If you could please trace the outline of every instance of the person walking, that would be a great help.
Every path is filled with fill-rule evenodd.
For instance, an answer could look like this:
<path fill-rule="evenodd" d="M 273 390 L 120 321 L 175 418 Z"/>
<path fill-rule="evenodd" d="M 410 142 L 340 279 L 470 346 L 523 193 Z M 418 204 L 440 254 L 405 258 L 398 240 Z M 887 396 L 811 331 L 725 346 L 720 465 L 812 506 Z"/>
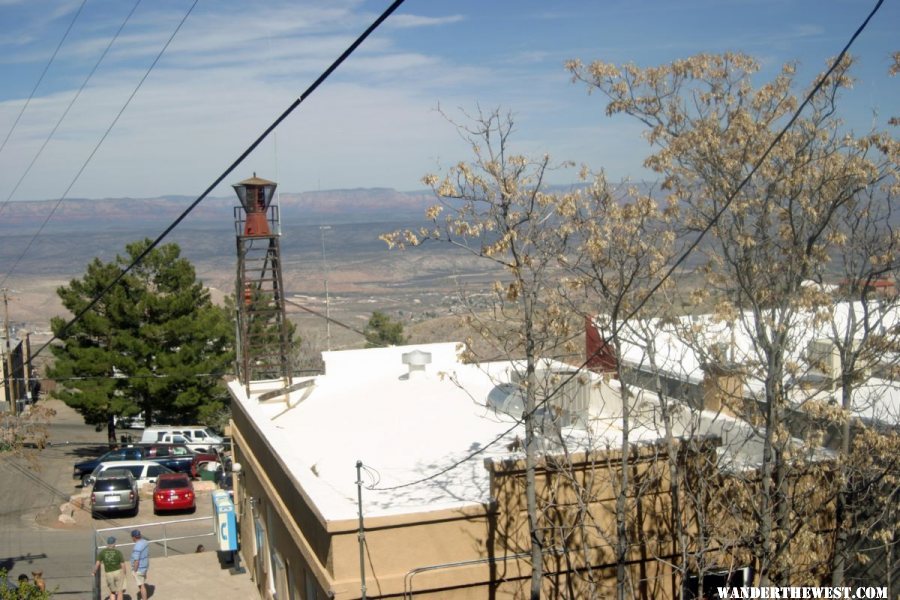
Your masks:
<path fill-rule="evenodd" d="M 131 537 L 135 543 L 131 557 L 133 574 L 138 586 L 138 598 L 141 600 L 148 600 L 148 596 L 146 586 L 147 573 L 149 568 L 149 544 L 147 540 L 143 539 L 140 531 L 136 529 L 131 532 Z"/>
<path fill-rule="evenodd" d="M 116 538 L 112 536 L 107 538 L 107 546 L 98 552 L 97 559 L 92 570 L 92 575 L 96 575 L 102 564 L 106 575 L 106 582 L 110 592 L 110 600 L 124 600 L 125 578 L 127 571 L 127 565 L 121 552 L 115 547 L 116 543 Z"/>

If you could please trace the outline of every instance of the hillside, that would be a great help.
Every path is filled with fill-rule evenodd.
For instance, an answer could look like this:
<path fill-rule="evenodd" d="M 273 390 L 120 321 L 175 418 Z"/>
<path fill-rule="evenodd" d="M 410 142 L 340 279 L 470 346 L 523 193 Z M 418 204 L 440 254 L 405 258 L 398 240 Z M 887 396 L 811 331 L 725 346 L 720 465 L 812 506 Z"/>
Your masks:
<path fill-rule="evenodd" d="M 434 200 L 431 191 L 403 192 L 382 188 L 334 190 L 296 193 L 280 193 L 279 198 L 282 222 L 317 224 L 375 222 L 422 217 L 425 209 Z M 44 228 L 45 233 L 92 230 L 99 231 L 123 231 L 155 225 L 161 229 L 184 211 L 196 198 L 185 196 L 166 196 L 157 198 L 67 199 L 61 202 Z M 0 232 L 26 233 L 36 231 L 57 204 L 57 200 L 9 202 L 0 214 Z M 230 226 L 233 221 L 233 208 L 239 204 L 236 197 L 205 198 L 190 214 L 184 225 L 196 228 Z"/>

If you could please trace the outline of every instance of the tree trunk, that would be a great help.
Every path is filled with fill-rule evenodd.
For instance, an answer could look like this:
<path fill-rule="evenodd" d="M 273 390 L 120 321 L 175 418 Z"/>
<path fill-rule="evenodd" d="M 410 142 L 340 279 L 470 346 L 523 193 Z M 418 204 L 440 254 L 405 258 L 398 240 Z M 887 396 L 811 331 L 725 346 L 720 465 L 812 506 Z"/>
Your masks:
<path fill-rule="evenodd" d="M 845 576 L 848 540 L 848 534 L 845 522 L 848 512 L 848 504 L 846 471 L 840 479 L 835 502 L 835 534 L 832 563 L 831 584 L 835 586 L 843 586 Z M 840 468 L 844 470 L 849 456 L 850 444 L 850 421 L 849 417 L 842 423 L 840 433 Z M 852 391 L 849 376 L 843 375 L 842 380 L 842 407 L 848 416 L 851 408 Z"/>
<path fill-rule="evenodd" d="M 541 596 L 541 587 L 543 575 L 543 542 L 540 530 L 536 493 L 537 442 L 535 429 L 536 389 L 536 362 L 532 307 L 529 296 L 524 295 L 524 321 L 527 387 L 526 391 L 525 414 L 526 486 L 526 506 L 528 516 L 532 570 L 530 593 L 531 600 L 538 600 Z"/>
<path fill-rule="evenodd" d="M 115 449 L 118 445 L 116 434 L 116 429 L 114 415 L 108 414 L 107 424 L 108 444 L 110 449 Z"/>
<path fill-rule="evenodd" d="M 627 493 L 630 483 L 628 470 L 630 443 L 629 437 L 630 423 L 630 404 L 629 389 L 622 376 L 622 368 L 620 362 L 616 368 L 619 381 L 621 386 L 622 406 L 621 468 L 620 488 L 617 493 L 615 506 L 616 516 L 616 594 L 617 600 L 626 600 L 626 592 L 627 571 L 626 567 L 628 548 L 627 517 Z M 613 334 L 616 356 L 622 356 L 617 330 L 614 326 Z"/>
<path fill-rule="evenodd" d="M 758 541 L 755 545 L 758 559 L 760 576 L 759 585 L 764 586 L 768 585 L 770 581 L 771 553 L 774 524 L 773 497 L 773 475 L 774 453 L 773 433 L 777 422 L 775 416 L 775 395 L 772 390 L 771 380 L 766 380 L 766 405 L 765 432 L 763 450 L 763 460 L 761 476 L 761 504 L 758 529 Z"/>

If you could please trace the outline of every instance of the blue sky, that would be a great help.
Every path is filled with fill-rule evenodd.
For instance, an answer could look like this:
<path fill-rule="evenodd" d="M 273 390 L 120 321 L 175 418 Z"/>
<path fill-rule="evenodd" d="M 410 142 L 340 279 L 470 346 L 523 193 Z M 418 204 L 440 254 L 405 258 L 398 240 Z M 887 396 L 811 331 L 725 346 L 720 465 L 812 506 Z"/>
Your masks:
<path fill-rule="evenodd" d="M 602 98 L 573 83 L 562 65 L 569 59 L 658 64 L 700 52 L 743 51 L 762 60 L 764 77 L 787 60 L 800 60 L 799 80 L 806 83 L 838 52 L 874 4 L 874 0 L 704 0 L 668 1 L 408 0 L 392 17 L 226 181 L 231 183 L 256 173 L 279 182 L 283 191 L 365 187 L 422 188 L 421 177 L 470 156 L 453 127 L 436 109 L 461 120 L 460 109 L 503 107 L 516 115 L 515 150 L 604 168 L 612 178 L 647 178 L 640 165 L 648 150 L 637 125 L 624 117 L 606 118 Z M 148 197 L 167 194 L 198 195 L 389 4 L 388 0 L 201 0 L 72 190 L 68 197 Z M 193 0 L 144 0 L 12 200 L 56 199 L 61 196 Z M 134 0 L 89 0 L 0 156 L 0 203 L 4 202 L 133 4 Z M 82 0 L 0 0 L 0 144 L 9 130 Z M 899 112 L 900 78 L 886 76 L 892 51 L 900 50 L 900 2 L 888 0 L 854 47 L 858 83 L 842 102 L 842 114 L 850 127 L 863 131 Z M 572 181 L 574 173 L 558 173 L 556 182 Z M 223 185 L 215 195 L 231 195 L 231 189 Z"/>

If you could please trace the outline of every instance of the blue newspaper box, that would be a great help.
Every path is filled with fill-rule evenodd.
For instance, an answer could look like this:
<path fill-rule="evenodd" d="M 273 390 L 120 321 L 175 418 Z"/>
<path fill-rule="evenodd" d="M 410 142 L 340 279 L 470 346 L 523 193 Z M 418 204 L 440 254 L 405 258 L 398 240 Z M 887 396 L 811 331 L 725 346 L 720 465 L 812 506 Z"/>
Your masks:
<path fill-rule="evenodd" d="M 212 495 L 215 530 L 218 543 L 218 550 L 223 551 L 234 551 L 238 549 L 238 543 L 235 510 L 234 505 L 227 491 L 221 490 L 216 490 Z"/>

